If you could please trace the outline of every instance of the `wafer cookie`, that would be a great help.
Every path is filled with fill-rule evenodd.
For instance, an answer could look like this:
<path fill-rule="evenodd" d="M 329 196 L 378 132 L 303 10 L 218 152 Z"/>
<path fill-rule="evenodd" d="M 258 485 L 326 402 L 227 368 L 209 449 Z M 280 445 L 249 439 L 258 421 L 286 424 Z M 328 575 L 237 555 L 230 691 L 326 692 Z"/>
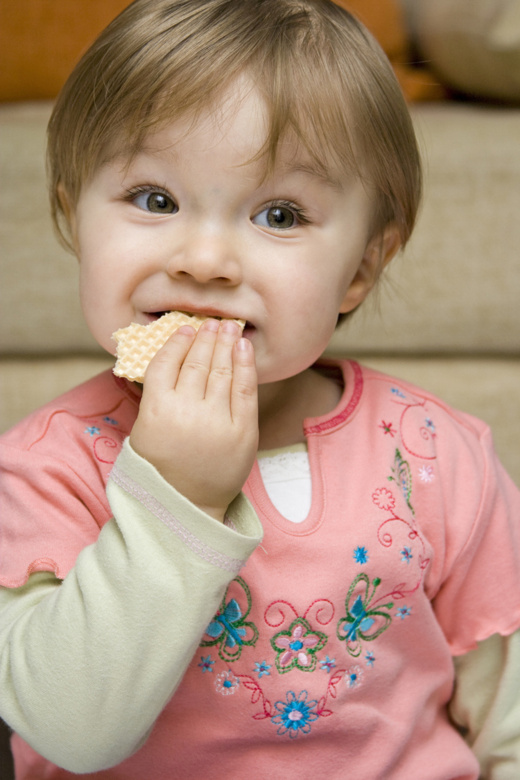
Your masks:
<path fill-rule="evenodd" d="M 116 362 L 113 371 L 116 376 L 123 377 L 136 382 L 143 382 L 146 369 L 149 363 L 156 353 L 174 332 L 183 325 L 189 325 L 198 330 L 207 317 L 198 315 L 190 315 L 182 312 L 174 311 L 165 314 L 158 319 L 145 326 L 137 323 L 118 330 L 111 336 L 117 343 Z M 235 320 L 243 330 L 245 324 L 244 320 Z"/>

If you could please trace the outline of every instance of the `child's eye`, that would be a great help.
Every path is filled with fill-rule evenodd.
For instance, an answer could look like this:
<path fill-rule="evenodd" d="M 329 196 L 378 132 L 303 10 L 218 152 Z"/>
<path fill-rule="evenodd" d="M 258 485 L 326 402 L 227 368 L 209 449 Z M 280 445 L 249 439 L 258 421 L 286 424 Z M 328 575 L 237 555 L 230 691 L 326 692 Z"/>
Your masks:
<path fill-rule="evenodd" d="M 307 222 L 301 209 L 291 204 L 284 205 L 280 204 L 274 204 L 260 211 L 252 220 L 253 223 L 262 227 L 278 230 L 286 230 Z"/>
<path fill-rule="evenodd" d="M 160 189 L 144 188 L 138 188 L 128 193 L 127 198 L 129 200 L 140 209 L 156 214 L 172 214 L 178 212 L 178 206 L 168 193 Z"/>

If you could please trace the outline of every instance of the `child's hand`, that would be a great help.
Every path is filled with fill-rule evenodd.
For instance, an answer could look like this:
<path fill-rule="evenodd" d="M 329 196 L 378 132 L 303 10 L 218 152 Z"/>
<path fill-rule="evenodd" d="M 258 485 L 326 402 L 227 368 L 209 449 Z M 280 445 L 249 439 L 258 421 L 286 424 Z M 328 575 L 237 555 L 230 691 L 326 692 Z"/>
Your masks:
<path fill-rule="evenodd" d="M 146 370 L 143 394 L 139 413 L 130 436 L 130 442 L 135 451 L 154 465 L 165 479 L 194 504 L 222 522 L 228 506 L 240 491 L 248 476 L 256 456 L 258 441 L 257 378 L 252 344 L 246 339 L 241 339 L 238 325 L 230 321 L 207 320 L 196 333 L 190 326 L 181 327 L 158 352 Z"/>

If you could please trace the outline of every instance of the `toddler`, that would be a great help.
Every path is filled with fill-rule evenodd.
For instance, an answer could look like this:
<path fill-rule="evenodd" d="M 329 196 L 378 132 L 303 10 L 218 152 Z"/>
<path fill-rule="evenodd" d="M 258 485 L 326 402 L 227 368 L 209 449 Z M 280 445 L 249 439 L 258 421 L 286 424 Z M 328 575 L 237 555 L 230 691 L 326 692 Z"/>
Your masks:
<path fill-rule="evenodd" d="M 321 359 L 338 321 L 360 305 L 412 230 L 421 190 L 420 164 L 411 122 L 391 68 L 372 36 L 345 11 L 325 0 L 137 0 L 110 25 L 79 63 L 57 101 L 49 126 L 49 165 L 54 219 L 79 261 L 81 305 L 97 342 L 113 354 L 113 332 L 134 322 L 147 324 L 173 309 L 208 317 L 198 332 L 185 325 L 173 335 L 149 365 L 143 387 L 105 372 L 39 410 L 2 437 L 2 536 L 0 552 L 0 714 L 12 729 L 17 780 L 66 779 L 79 772 L 101 780 L 353 777 L 358 780 L 437 780 L 520 777 L 518 674 L 520 666 L 520 496 L 496 459 L 487 426 L 417 388 L 351 362 Z M 242 336 L 235 318 L 247 321 Z"/>

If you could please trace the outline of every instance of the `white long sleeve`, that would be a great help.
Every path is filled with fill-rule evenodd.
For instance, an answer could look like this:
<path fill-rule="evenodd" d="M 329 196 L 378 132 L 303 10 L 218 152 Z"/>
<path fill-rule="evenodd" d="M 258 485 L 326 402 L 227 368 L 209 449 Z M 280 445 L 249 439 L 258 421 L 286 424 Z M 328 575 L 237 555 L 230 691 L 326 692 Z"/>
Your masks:
<path fill-rule="evenodd" d="M 215 612 L 226 587 L 261 540 L 261 524 L 244 496 L 239 496 L 228 509 L 233 529 L 208 517 L 180 495 L 125 443 L 107 488 L 114 517 L 105 525 L 97 542 L 82 551 L 75 566 L 62 583 L 49 573 L 34 574 L 25 586 L 16 590 L 0 589 L 0 716 L 41 755 L 72 772 L 92 772 L 117 764 L 139 748 L 180 681 L 204 631 Z"/>
<path fill-rule="evenodd" d="M 520 630 L 507 637 L 494 635 L 479 644 L 476 649 L 455 659 L 456 678 L 457 683 L 450 710 L 454 721 L 464 730 L 468 743 L 479 760 L 482 780 L 518 780 L 520 776 Z"/>

